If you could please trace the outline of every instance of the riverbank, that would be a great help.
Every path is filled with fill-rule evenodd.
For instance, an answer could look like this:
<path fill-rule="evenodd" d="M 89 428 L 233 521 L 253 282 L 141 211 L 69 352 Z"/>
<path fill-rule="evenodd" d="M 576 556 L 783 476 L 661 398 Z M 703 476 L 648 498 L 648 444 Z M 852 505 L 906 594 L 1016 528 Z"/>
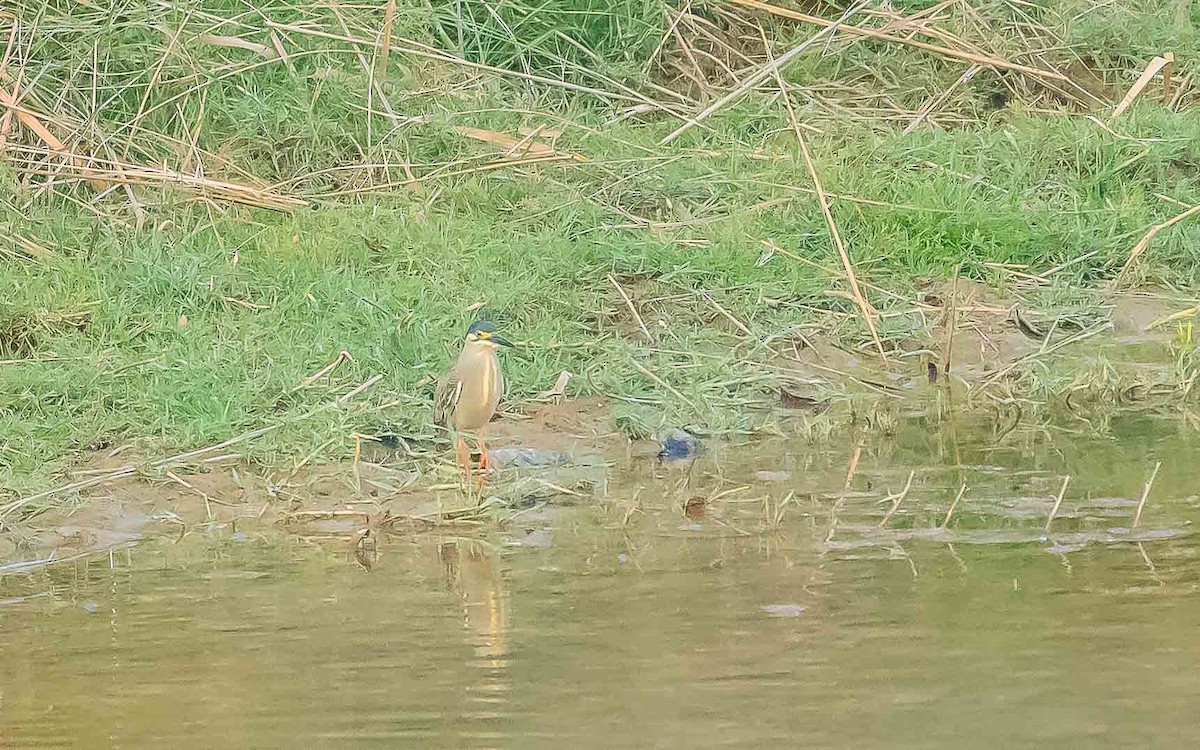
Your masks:
<path fill-rule="evenodd" d="M 704 435 L 800 434 L 815 439 L 857 428 L 883 431 L 908 414 L 977 408 L 1002 431 L 1055 409 L 1077 428 L 1103 431 L 1107 414 L 1146 408 L 1185 416 L 1194 393 L 1195 225 L 1188 221 L 1200 151 L 1191 22 L 1165 28 L 1153 13 L 1118 7 L 1081 25 L 1065 2 L 1034 25 L 953 6 L 906 20 L 868 9 L 777 76 L 754 77 L 825 26 L 736 2 L 681 12 L 623 8 L 649 45 L 589 28 L 574 37 L 607 64 L 589 68 L 558 47 L 512 55 L 480 43 L 448 54 L 447 22 L 401 2 L 397 11 L 264 4 L 254 17 L 216 1 L 192 12 L 110 14 L 84 5 L 54 17 L 20 1 L 1 85 L 22 100 L 6 120 L 0 199 L 0 478 L 6 505 L 81 481 L 100 464 L 156 473 L 222 454 L 287 473 L 298 465 L 351 459 L 378 439 L 423 461 L 440 454 L 427 416 L 433 385 L 470 320 L 486 314 L 522 346 L 505 360 L 513 413 L 561 400 L 604 404 L 604 434 L 640 441 L 676 427 Z M 1119 106 L 1155 53 L 1175 49 L 1175 66 L 1138 88 L 1130 106 Z M 742 87 L 752 85 L 679 136 L 675 131 Z M 962 51 L 992 61 L 966 76 Z M 724 60 L 686 73 L 688 57 Z M 904 27 L 936 50 L 899 40 Z"/>

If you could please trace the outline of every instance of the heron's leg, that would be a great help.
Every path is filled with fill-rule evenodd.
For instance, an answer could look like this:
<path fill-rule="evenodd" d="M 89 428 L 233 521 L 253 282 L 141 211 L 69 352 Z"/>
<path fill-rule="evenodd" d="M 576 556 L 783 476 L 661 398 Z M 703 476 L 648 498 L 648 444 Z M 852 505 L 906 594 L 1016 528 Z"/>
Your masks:
<path fill-rule="evenodd" d="M 489 456 L 483 439 L 477 439 L 476 443 L 480 454 L 480 469 L 486 472 L 489 468 L 490 465 Z"/>
<path fill-rule="evenodd" d="M 458 462 L 463 472 L 464 481 L 468 482 L 471 474 L 470 459 L 468 447 L 466 441 L 461 435 L 456 435 L 456 441 Z"/>
<path fill-rule="evenodd" d="M 489 459 L 487 450 L 483 440 L 477 438 L 476 442 L 480 455 L 480 469 L 478 477 L 481 490 L 483 485 L 487 483 L 489 474 Z"/>

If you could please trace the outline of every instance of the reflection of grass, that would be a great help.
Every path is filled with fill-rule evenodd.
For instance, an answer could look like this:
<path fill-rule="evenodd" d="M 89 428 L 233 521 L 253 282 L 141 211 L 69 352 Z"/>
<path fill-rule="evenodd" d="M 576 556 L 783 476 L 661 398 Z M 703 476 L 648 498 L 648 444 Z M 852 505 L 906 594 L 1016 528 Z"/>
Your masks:
<path fill-rule="evenodd" d="M 771 90 L 755 91 L 665 148 L 656 145 L 679 121 L 653 112 L 622 116 L 639 97 L 691 112 L 703 102 L 663 91 L 690 52 L 672 38 L 649 60 L 676 9 L 653 2 L 550 3 L 555 15 L 522 14 L 525 7 L 473 1 L 461 22 L 445 3 L 398 2 L 393 42 L 386 75 L 371 84 L 379 62 L 373 44 L 383 24 L 382 12 L 264 0 L 252 11 L 227 0 L 188 3 L 185 10 L 105 13 L 88 6 L 17 1 L 22 42 L 10 68 L 26 70 L 24 104 L 81 155 L 129 165 L 157 165 L 309 200 L 314 207 L 285 214 L 240 207 L 204 190 L 152 186 L 97 194 L 69 162 L 55 161 L 26 127 L 11 133 L 15 151 L 0 184 L 0 236 L 35 237 L 53 256 L 0 253 L 0 319 L 18 321 L 88 313 L 87 327 L 50 326 L 21 341 L 0 371 L 0 484 L 28 489 L 94 443 L 145 439 L 150 450 L 203 445 L 310 409 L 378 372 L 386 376 L 371 396 L 395 404 L 382 412 L 298 421 L 245 448 L 263 460 L 278 461 L 379 422 L 425 434 L 429 385 L 480 302 L 524 348 L 505 362 L 516 398 L 547 389 L 562 368 L 582 375 L 571 387 L 615 396 L 621 424 L 645 433 L 664 420 L 742 430 L 766 419 L 747 403 L 776 401 L 772 348 L 814 322 L 852 346 L 865 336 L 842 282 L 784 111 Z M 837 219 L 887 338 L 900 341 L 926 324 L 908 311 L 915 281 L 952 272 L 988 279 L 992 263 L 1026 264 L 1036 274 L 1066 263 L 1051 294 L 1065 296 L 1117 269 L 1146 227 L 1180 212 L 1174 202 L 1199 203 L 1200 120 L 1194 108 L 1171 112 L 1147 98 L 1117 123 L 1099 125 L 1023 78 L 982 73 L 974 83 L 953 90 L 926 126 L 901 134 L 924 101 L 949 89 L 964 66 L 891 44 L 838 44 L 786 71 L 816 162 Z M 1117 27 L 1095 12 L 1068 26 L 1084 3 L 1063 1 L 1035 18 L 1037 28 L 1066 37 L 1099 73 L 1125 85 L 1150 52 L 1171 41 L 1185 75 L 1195 35 L 1137 13 Z M 1139 268 L 1147 278 L 1194 284 L 1197 226 L 1185 223 L 1162 233 Z M 1026 48 L 1013 5 L 982 3 L 989 25 L 952 15 L 946 27 L 1008 56 Z M 739 71 L 761 56 L 752 27 L 724 27 L 721 13 L 697 6 L 687 29 L 729 28 L 721 64 Z M 601 90 L 599 95 L 510 78 L 430 57 L 430 50 Z M 630 320 L 607 275 L 631 292 L 652 342 Z M 763 23 L 781 51 L 814 30 Z M 51 191 L 17 188 L 12 163 L 26 180 L 66 169 Z M 498 165 L 498 159 L 542 158 L 548 148 L 584 159 Z M 350 353 L 326 380 L 295 387 L 344 351 Z M 768 241 L 830 271 L 763 251 Z M 645 377 L 634 360 L 671 387 Z M 992 111 L 1001 89 L 1008 106 Z"/>

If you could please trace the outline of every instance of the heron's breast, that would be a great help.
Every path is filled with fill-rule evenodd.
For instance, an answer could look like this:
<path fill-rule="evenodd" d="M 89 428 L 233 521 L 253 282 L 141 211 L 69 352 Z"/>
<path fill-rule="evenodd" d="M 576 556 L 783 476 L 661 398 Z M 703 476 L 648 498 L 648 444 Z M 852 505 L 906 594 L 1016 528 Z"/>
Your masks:
<path fill-rule="evenodd" d="M 493 353 L 479 357 L 470 363 L 468 367 L 463 368 L 462 379 L 463 388 L 455 412 L 455 420 L 459 429 L 466 430 L 477 430 L 488 423 L 496 410 L 502 391 L 502 377 L 497 357 Z"/>

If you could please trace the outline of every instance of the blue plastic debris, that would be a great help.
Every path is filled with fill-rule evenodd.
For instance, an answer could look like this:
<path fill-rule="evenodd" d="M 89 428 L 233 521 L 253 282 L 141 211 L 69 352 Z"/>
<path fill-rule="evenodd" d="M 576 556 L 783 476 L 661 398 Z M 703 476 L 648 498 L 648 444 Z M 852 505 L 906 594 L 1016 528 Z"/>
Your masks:
<path fill-rule="evenodd" d="M 690 458 L 698 455 L 701 449 L 701 444 L 699 439 L 693 435 L 681 429 L 676 428 L 660 436 L 659 441 L 662 447 L 658 455 L 661 460 L 676 460 Z"/>

